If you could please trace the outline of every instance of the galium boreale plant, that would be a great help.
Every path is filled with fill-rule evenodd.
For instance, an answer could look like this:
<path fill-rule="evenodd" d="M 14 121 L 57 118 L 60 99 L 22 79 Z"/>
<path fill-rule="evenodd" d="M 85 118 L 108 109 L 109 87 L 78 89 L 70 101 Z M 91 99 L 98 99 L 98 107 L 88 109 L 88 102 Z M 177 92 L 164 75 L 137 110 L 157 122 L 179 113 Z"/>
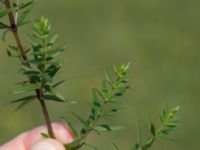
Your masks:
<path fill-rule="evenodd" d="M 21 2 L 18 0 L 0 0 L 0 27 L 2 40 L 5 41 L 7 32 L 11 32 L 17 44 L 9 44 L 7 50 L 8 56 L 18 58 L 22 66 L 19 69 L 21 74 L 27 78 L 27 79 L 18 83 L 18 89 L 12 93 L 15 94 L 26 94 L 26 96 L 14 100 L 10 103 L 20 103 L 17 109 L 19 109 L 35 100 L 40 104 L 44 117 L 48 131 L 48 134 L 40 133 L 45 137 L 55 138 L 53 128 L 52 129 L 50 118 L 46 104 L 47 101 L 64 102 L 64 97 L 55 88 L 64 82 L 64 80 L 62 80 L 55 82 L 54 78 L 64 63 L 64 60 L 57 60 L 56 57 L 65 50 L 65 45 L 55 47 L 54 44 L 58 36 L 57 34 L 53 35 L 50 32 L 52 26 L 47 17 L 42 17 L 37 20 L 27 20 L 27 16 L 30 12 L 35 1 Z M 66 150 L 76 150 L 81 148 L 84 146 L 89 146 L 90 148 L 97 149 L 95 146 L 88 144 L 87 139 L 88 135 L 93 132 L 99 134 L 102 132 L 107 132 L 124 129 L 122 126 L 114 125 L 103 123 L 100 119 L 107 116 L 112 116 L 121 109 L 115 105 L 118 101 L 118 99 L 126 93 L 130 87 L 126 76 L 130 65 L 130 63 L 124 65 L 114 66 L 114 71 L 112 72 L 105 69 L 105 80 L 103 80 L 101 88 L 96 88 L 92 89 L 93 100 L 88 118 L 84 118 L 73 112 L 73 116 L 79 120 L 82 125 L 80 130 L 75 129 L 73 124 L 69 122 L 69 120 L 62 117 L 62 119 L 66 121 L 74 135 L 75 139 L 74 142 L 65 145 Z M 169 111 L 166 107 L 161 111 L 160 118 L 160 127 L 156 128 L 156 126 L 150 121 L 150 129 L 151 137 L 146 142 L 142 142 L 140 128 L 138 130 L 138 140 L 131 150 L 147 150 L 152 147 L 155 140 L 165 137 L 176 127 L 176 123 L 175 116 L 179 108 L 178 106 Z M 29 43 L 28 45 L 24 45 L 21 38 L 19 28 L 30 23 L 31 25 L 32 36 L 27 36 Z M 1 20 L 8 15 L 8 23 Z M 119 150 L 119 147 L 113 143 L 114 149 Z"/>

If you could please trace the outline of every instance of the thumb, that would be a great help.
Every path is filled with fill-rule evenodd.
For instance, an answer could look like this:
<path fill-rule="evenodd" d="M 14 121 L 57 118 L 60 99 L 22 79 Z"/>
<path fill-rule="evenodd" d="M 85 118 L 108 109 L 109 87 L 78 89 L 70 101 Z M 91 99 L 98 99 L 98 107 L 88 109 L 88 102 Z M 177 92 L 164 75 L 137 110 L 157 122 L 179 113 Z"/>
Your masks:
<path fill-rule="evenodd" d="M 74 138 L 69 128 L 66 124 L 59 122 L 55 123 L 52 123 L 52 127 L 54 131 L 56 140 L 64 144 L 71 143 L 74 139 Z M 42 141 L 40 140 L 44 139 L 41 135 L 41 133 L 47 133 L 47 129 L 46 126 L 40 126 L 42 127 L 38 127 L 32 130 L 27 133 L 25 138 L 24 139 L 24 144 L 26 148 L 26 149 L 30 149 L 31 146 L 39 141 Z"/>
<path fill-rule="evenodd" d="M 62 145 L 59 141 L 52 139 L 44 139 L 40 141 L 39 141 L 33 145 L 32 144 L 31 150 L 65 150 L 64 145 L 63 147 L 63 143 Z"/>
<path fill-rule="evenodd" d="M 65 144 L 72 142 L 74 139 L 74 138 L 69 128 L 66 124 L 58 122 L 59 123 L 53 123 L 52 126 L 55 134 L 56 140 L 51 140 L 47 139 L 47 141 L 42 137 L 41 133 L 47 133 L 47 129 L 46 126 L 44 126 L 38 127 L 30 131 L 23 133 L 7 143 L 1 146 L 0 145 L 0 150 L 32 150 L 31 148 L 35 148 L 32 146 L 35 145 L 36 145 L 36 149 L 38 146 L 36 144 L 39 144 L 39 147 L 45 147 L 43 146 L 49 144 L 57 145 L 54 147 L 58 147 L 57 149 L 51 147 L 49 148 L 44 148 L 40 150 L 62 150 L 64 150 L 61 148 L 59 149 L 59 145 L 62 143 Z M 42 142 L 44 143 L 39 143 Z M 59 143 L 60 141 L 61 143 Z M 39 150 L 41 149 L 37 149 Z"/>

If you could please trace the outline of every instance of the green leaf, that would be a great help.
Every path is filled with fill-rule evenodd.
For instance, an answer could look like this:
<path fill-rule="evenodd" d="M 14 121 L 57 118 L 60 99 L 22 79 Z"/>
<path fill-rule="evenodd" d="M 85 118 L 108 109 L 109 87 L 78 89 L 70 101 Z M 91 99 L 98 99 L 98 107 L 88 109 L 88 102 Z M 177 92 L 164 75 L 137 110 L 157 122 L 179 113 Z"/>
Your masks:
<path fill-rule="evenodd" d="M 154 136 L 153 138 L 151 138 L 146 142 L 148 143 L 146 143 L 142 146 L 142 150 L 147 150 L 151 148 L 155 140 Z"/>
<path fill-rule="evenodd" d="M 68 144 L 66 144 L 64 145 L 66 149 L 67 150 L 76 150 L 83 146 L 83 145 L 86 143 L 81 140 L 76 140 Z"/>
<path fill-rule="evenodd" d="M 8 14 L 10 12 L 7 10 L 0 10 L 0 18 L 2 18 Z"/>
<path fill-rule="evenodd" d="M 142 142 L 142 137 L 141 130 L 141 126 L 139 122 L 138 121 L 137 134 L 137 138 L 138 148 L 141 148 Z M 137 147 L 137 144 L 136 145 Z"/>
<path fill-rule="evenodd" d="M 129 68 L 131 64 L 129 61 L 128 64 L 124 66 L 123 71 L 124 69 L 124 73 L 125 71 L 126 73 Z"/>
<path fill-rule="evenodd" d="M 63 101 L 66 99 L 59 93 L 59 92 L 54 89 L 56 88 L 54 88 L 49 85 L 45 85 L 44 88 L 50 93 L 55 96 L 59 99 Z"/>
<path fill-rule="evenodd" d="M 103 80 L 102 85 L 102 95 L 103 95 L 105 100 L 107 100 L 107 94 L 108 92 L 106 82 L 107 81 Z"/>
<path fill-rule="evenodd" d="M 4 9 L 0 10 L 0 18 L 2 18 L 6 16 L 11 12 L 15 11 L 19 8 L 16 7 L 15 7 L 8 9 Z"/>
<path fill-rule="evenodd" d="M 89 120 L 95 121 L 96 118 L 99 114 L 100 116 L 101 104 L 97 102 L 94 102 L 92 107 L 90 117 L 89 115 Z"/>
<path fill-rule="evenodd" d="M 28 7 L 32 5 L 34 2 L 35 1 L 31 1 L 26 3 L 21 3 L 18 5 L 19 9 L 23 9 Z"/>
<path fill-rule="evenodd" d="M 7 46 L 12 50 L 16 52 L 18 51 L 18 47 L 11 45 Z"/>
<path fill-rule="evenodd" d="M 60 60 L 62 61 L 59 61 L 49 66 L 46 71 L 45 71 L 49 78 L 52 79 L 56 74 L 63 64 L 64 64 L 64 60 Z"/>
<path fill-rule="evenodd" d="M 31 68 L 25 64 L 22 64 L 20 69 L 22 72 L 29 71 L 35 71 L 31 69 L 33 68 Z"/>
<path fill-rule="evenodd" d="M 41 73 L 39 71 L 35 70 L 34 70 L 28 66 L 24 64 L 20 67 L 22 68 L 20 70 L 23 74 L 28 75 L 36 75 L 40 76 Z"/>
<path fill-rule="evenodd" d="M 34 100 L 35 99 L 29 99 L 31 100 L 24 101 L 14 110 L 19 110 L 20 109 Z"/>
<path fill-rule="evenodd" d="M 114 143 L 112 143 L 115 149 L 116 150 L 120 150 L 118 146 Z"/>
<path fill-rule="evenodd" d="M 41 134 L 43 137 L 44 138 L 51 138 L 49 134 L 45 133 L 41 133 Z"/>
<path fill-rule="evenodd" d="M 163 123 L 166 117 L 163 113 L 163 111 L 160 111 L 160 116 L 159 114 L 160 120 L 160 122 Z"/>
<path fill-rule="evenodd" d="M 124 127 L 120 126 L 112 126 L 104 124 L 100 125 L 98 125 L 94 127 L 94 131 L 95 130 L 99 132 L 110 131 L 119 130 L 126 129 Z"/>
<path fill-rule="evenodd" d="M 20 109 L 29 103 L 33 101 L 37 98 L 35 95 L 30 95 L 32 96 L 28 96 L 21 98 L 11 101 L 11 103 L 14 103 L 23 102 L 15 109 L 18 110 Z"/>
<path fill-rule="evenodd" d="M 13 54 L 11 53 L 12 52 L 7 49 L 7 55 L 9 56 L 13 56 Z"/>
<path fill-rule="evenodd" d="M 151 121 L 150 123 L 150 130 L 152 135 L 155 136 L 156 134 L 156 130 L 154 125 Z"/>
<path fill-rule="evenodd" d="M 65 82 L 67 80 L 63 80 L 59 81 L 52 86 L 54 88 Z"/>
<path fill-rule="evenodd" d="M 20 85 L 24 86 L 25 84 L 29 84 L 29 81 L 24 80 L 26 81 L 17 82 L 16 85 Z"/>
<path fill-rule="evenodd" d="M 7 50 L 7 55 L 11 57 L 20 57 L 18 51 L 19 50 L 14 48 L 16 47 L 9 45 L 9 48 L 5 50 Z"/>
<path fill-rule="evenodd" d="M 123 95 L 129 88 L 130 87 L 124 87 L 126 88 L 121 88 L 116 94 L 115 92 L 115 96 L 119 96 L 119 97 Z"/>
<path fill-rule="evenodd" d="M 98 150 L 98 148 L 93 145 L 86 143 L 83 145 L 86 146 L 89 148 L 93 149 L 94 150 Z"/>
<path fill-rule="evenodd" d="M 36 99 L 36 96 L 34 95 L 30 95 L 32 96 L 28 96 L 21 98 L 11 101 L 11 103 L 18 103 L 19 102 L 32 100 Z"/>
<path fill-rule="evenodd" d="M 7 33 L 11 30 L 7 29 L 4 29 L 4 30 L 0 32 L 0 37 L 3 42 L 7 41 L 6 40 L 6 37 Z"/>
<path fill-rule="evenodd" d="M 88 126 L 87 122 L 78 115 L 77 114 L 72 112 L 72 115 L 83 124 L 83 125 Z"/>
<path fill-rule="evenodd" d="M 116 73 L 117 77 L 122 78 L 125 76 L 130 65 L 130 63 L 126 64 L 128 65 L 114 66 L 115 75 Z"/>
<path fill-rule="evenodd" d="M 111 109 L 102 113 L 101 115 L 104 116 L 112 116 L 113 115 L 120 110 L 122 109 L 117 108 L 115 109 Z"/>
<path fill-rule="evenodd" d="M 78 132 L 72 124 L 72 123 L 68 121 L 63 117 L 60 118 L 68 125 L 71 130 L 73 135 L 76 137 L 80 136 L 79 135 Z"/>
<path fill-rule="evenodd" d="M 107 82 L 108 82 L 112 87 L 113 83 L 112 79 L 110 75 L 106 69 L 104 69 L 105 74 Z"/>
<path fill-rule="evenodd" d="M 4 29 L 11 28 L 9 26 L 1 22 L 0 23 L 0 29 Z"/>
<path fill-rule="evenodd" d="M 53 95 L 49 95 L 45 94 L 46 95 L 43 95 L 44 100 L 46 100 L 58 102 L 66 102 L 64 100 L 59 97 Z"/>
<path fill-rule="evenodd" d="M 133 145 L 131 149 L 132 150 L 140 150 L 139 147 L 140 149 L 139 143 L 137 143 Z"/>
<path fill-rule="evenodd" d="M 93 89 L 92 92 L 93 96 L 93 100 L 92 113 L 91 115 L 94 115 L 92 117 L 94 118 L 95 114 L 96 115 L 97 113 L 98 115 L 101 107 L 101 103 L 99 101 L 97 93 L 95 89 Z"/>
<path fill-rule="evenodd" d="M 47 46 L 50 47 L 53 45 L 58 37 L 58 35 L 57 34 L 53 36 L 48 43 Z"/>
<path fill-rule="evenodd" d="M 40 79 L 40 72 L 33 70 L 29 71 L 24 71 L 23 74 L 31 76 L 38 76 Z"/>
<path fill-rule="evenodd" d="M 34 51 L 35 60 L 38 60 L 38 53 L 40 57 L 41 54 L 40 50 L 42 47 L 40 44 L 34 45 L 36 43 L 33 44 L 32 42 L 33 53 Z"/>
<path fill-rule="evenodd" d="M 96 89 L 92 89 L 93 99 L 94 102 L 99 102 L 98 96 L 96 92 Z"/>
<path fill-rule="evenodd" d="M 27 11 L 21 12 L 23 13 L 19 16 L 17 21 L 19 22 L 16 24 L 20 25 L 24 24 L 24 22 L 26 18 L 30 12 L 30 10 L 25 10 Z"/>
<path fill-rule="evenodd" d="M 19 94 L 27 92 L 33 91 L 39 88 L 41 86 L 37 84 L 27 84 L 23 86 L 19 89 L 12 93 L 15 94 Z"/>
<path fill-rule="evenodd" d="M 180 107 L 178 106 L 174 108 L 172 108 L 172 109 L 169 113 L 169 117 L 172 118 L 176 115 L 175 114 L 179 111 Z"/>
<path fill-rule="evenodd" d="M 115 102 L 116 100 L 116 98 L 123 96 L 125 92 L 130 88 L 128 86 L 124 88 L 122 88 L 115 93 L 115 94 L 110 96 L 110 98 L 109 98 L 111 102 Z"/>
<path fill-rule="evenodd" d="M 46 60 L 49 61 L 56 57 L 58 55 L 65 50 L 62 48 L 55 48 L 57 49 L 53 49 L 46 52 L 46 56 L 47 56 Z"/>

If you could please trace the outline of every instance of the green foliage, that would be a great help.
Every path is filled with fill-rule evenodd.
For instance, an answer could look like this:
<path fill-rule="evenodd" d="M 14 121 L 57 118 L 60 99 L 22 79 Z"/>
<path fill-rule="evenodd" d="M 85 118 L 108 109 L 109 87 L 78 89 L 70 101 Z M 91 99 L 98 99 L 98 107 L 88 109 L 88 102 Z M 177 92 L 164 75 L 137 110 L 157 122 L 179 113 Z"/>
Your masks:
<path fill-rule="evenodd" d="M 31 9 L 34 3 L 34 1 L 28 1 L 30 2 L 20 3 L 19 4 L 13 3 L 12 7 L 8 9 L 9 8 L 2 7 L 0 4 L 0 19 L 5 17 L 6 16 L 11 12 L 13 12 L 15 15 L 15 22 L 18 27 L 26 24 L 31 22 L 30 20 L 26 20 L 26 19 L 28 15 L 31 11 Z M 3 30 L 1 31 L 0 32 L 0 39 L 1 37 L 2 41 L 5 41 L 6 35 L 8 32 L 8 31 L 12 30 L 11 26 L 6 24 L 7 23 L 4 23 L 0 21 L 0 30 Z M 5 1 L 1 0 L 0 3 L 2 3 Z"/>
<path fill-rule="evenodd" d="M 52 27 L 51 24 L 47 18 L 43 16 L 38 20 L 33 21 L 27 20 L 27 17 L 34 5 L 33 1 L 22 3 L 18 3 L 12 2 L 11 6 L 8 6 L 9 0 L 0 0 L 0 4 L 5 4 L 5 7 L 0 5 L 0 19 L 1 19 L 9 15 L 10 25 L 1 21 L 0 22 L 1 37 L 3 41 L 5 41 L 6 35 L 10 30 L 13 33 L 16 40 L 17 45 L 9 45 L 7 49 L 6 48 L 8 56 L 17 58 L 20 60 L 21 64 L 19 71 L 23 76 L 28 76 L 27 80 L 21 82 L 17 84 L 19 87 L 13 94 L 22 94 L 26 95 L 10 102 L 13 103 L 22 103 L 16 108 L 19 109 L 35 100 L 39 100 L 43 109 L 46 109 L 45 101 L 64 102 L 64 97 L 55 89 L 66 80 L 61 80 L 57 82 L 54 82 L 54 78 L 65 62 L 64 60 L 57 60 L 56 58 L 66 47 L 66 45 L 61 45 L 55 48 L 54 44 L 59 36 L 56 34 L 52 36 L 50 32 Z M 125 94 L 130 87 L 128 83 L 129 81 L 126 76 L 131 63 L 124 65 L 114 66 L 114 72 L 111 73 L 105 69 L 105 78 L 102 82 L 101 88 L 96 88 L 92 89 L 92 94 L 93 100 L 89 114 L 87 118 L 83 118 L 75 113 L 71 113 L 82 125 L 81 129 L 77 130 L 72 123 L 67 120 L 66 122 L 70 128 L 75 137 L 75 141 L 65 145 L 66 150 L 76 150 L 84 146 L 86 146 L 91 149 L 97 149 L 96 147 L 87 143 L 87 137 L 92 131 L 99 135 L 103 132 L 107 132 L 124 129 L 124 127 L 116 125 L 112 125 L 99 121 L 103 117 L 112 116 L 120 110 L 120 108 L 116 108 L 115 104 L 117 103 L 119 98 Z M 176 107 L 169 111 L 166 107 L 160 112 L 160 126 L 158 127 L 150 121 L 150 131 L 151 137 L 144 142 L 142 142 L 142 137 L 140 125 L 138 127 L 138 136 L 136 144 L 130 150 L 149 150 L 157 139 L 166 138 L 176 127 L 178 125 L 175 117 L 180 107 Z M 28 23 L 32 23 L 32 35 L 28 37 L 29 42 L 29 46 L 24 47 L 19 38 L 18 28 Z M 47 109 L 44 115 L 46 115 L 44 119 L 48 118 L 47 123 L 49 134 L 42 133 L 43 138 L 54 138 L 50 126 L 51 126 L 49 117 Z M 117 150 L 121 149 L 115 144 L 113 144 L 114 148 Z"/>
<path fill-rule="evenodd" d="M 157 129 L 155 125 L 155 124 L 150 121 L 150 132 L 152 137 L 149 138 L 146 142 L 142 143 L 141 140 L 141 130 L 139 126 L 138 130 L 138 138 L 139 136 L 137 143 L 130 149 L 133 150 L 146 150 L 150 149 L 155 141 L 155 140 L 159 139 L 168 138 L 168 136 L 177 126 L 177 122 L 178 122 L 176 118 L 176 113 L 178 112 L 179 108 L 179 106 L 173 108 L 169 111 L 167 107 L 163 109 L 160 113 L 160 125 Z"/>
<path fill-rule="evenodd" d="M 105 124 L 99 122 L 99 119 L 106 116 L 113 116 L 118 110 L 118 108 L 115 108 L 114 105 L 117 101 L 118 97 L 122 97 L 129 88 L 128 84 L 128 80 L 126 77 L 127 72 L 130 64 L 126 64 L 128 65 L 115 66 L 114 69 L 115 76 L 111 77 L 107 71 L 105 71 L 106 78 L 107 79 L 102 81 L 102 85 L 101 89 L 95 89 L 97 88 L 92 89 L 93 101 L 93 102 L 89 116 L 87 119 L 84 119 L 78 115 L 73 113 L 73 116 L 79 120 L 83 125 L 83 126 L 79 132 L 73 127 L 71 123 L 70 122 L 70 127 L 77 139 L 77 140 L 72 143 L 68 145 L 66 145 L 67 149 L 77 149 L 83 146 L 86 142 L 87 136 L 93 131 L 97 133 L 97 134 L 101 134 L 101 132 L 109 132 L 111 131 L 124 129 L 124 127 L 112 125 Z M 109 108 L 106 106 L 110 105 L 110 107 Z"/>
<path fill-rule="evenodd" d="M 55 60 L 54 58 L 63 51 L 65 47 L 61 47 L 57 48 L 57 47 L 54 48 L 53 46 L 57 36 L 48 37 L 51 29 L 51 25 L 46 17 L 41 17 L 40 21 L 36 22 L 33 23 L 33 29 L 32 27 L 33 35 L 29 38 L 31 38 L 31 48 L 27 49 L 27 53 L 31 56 L 32 56 L 29 60 L 25 60 L 25 61 L 21 59 L 22 63 L 20 70 L 21 73 L 29 77 L 29 80 L 23 81 L 21 85 L 21 88 L 13 93 L 15 94 L 19 94 L 32 91 L 34 92 L 35 90 L 40 89 L 41 93 L 41 99 L 46 100 L 51 100 L 57 102 L 64 102 L 64 98 L 60 93 L 56 91 L 55 87 L 64 82 L 64 81 L 53 84 L 52 80 L 62 66 L 64 62 L 63 60 Z M 20 57 L 19 53 L 18 52 L 18 48 L 14 46 L 9 46 L 8 52 L 9 56 L 13 56 Z M 25 101 L 26 100 L 28 101 L 30 96 L 27 96 L 23 98 L 20 98 L 20 101 L 13 101 L 16 102 L 21 102 L 21 100 Z M 34 80 L 34 83 L 29 83 L 30 78 Z M 29 49 L 33 50 L 29 52 Z"/>

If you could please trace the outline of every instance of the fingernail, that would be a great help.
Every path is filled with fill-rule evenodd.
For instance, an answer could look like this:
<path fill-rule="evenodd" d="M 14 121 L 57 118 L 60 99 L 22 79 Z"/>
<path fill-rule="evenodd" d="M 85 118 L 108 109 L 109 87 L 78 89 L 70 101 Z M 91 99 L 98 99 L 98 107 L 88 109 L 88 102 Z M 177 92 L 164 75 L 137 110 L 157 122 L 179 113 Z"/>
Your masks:
<path fill-rule="evenodd" d="M 64 146 L 59 142 L 57 140 L 51 139 L 46 139 L 42 140 L 34 144 L 31 148 L 31 150 L 65 150 Z"/>

